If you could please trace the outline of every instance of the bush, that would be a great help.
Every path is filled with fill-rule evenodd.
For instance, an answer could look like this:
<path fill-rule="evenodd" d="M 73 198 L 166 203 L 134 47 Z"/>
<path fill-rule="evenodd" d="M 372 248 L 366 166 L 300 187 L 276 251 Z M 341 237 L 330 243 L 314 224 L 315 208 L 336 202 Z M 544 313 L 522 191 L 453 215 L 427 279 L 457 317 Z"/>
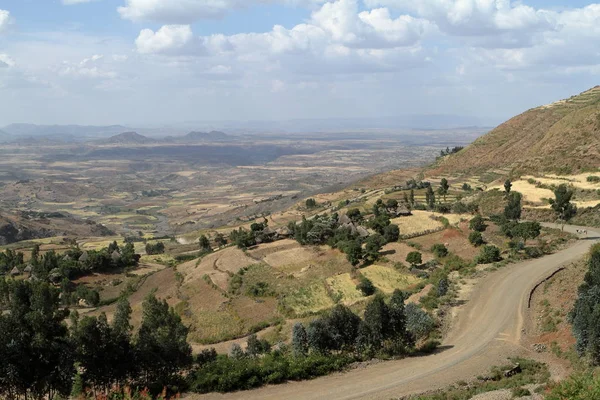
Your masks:
<path fill-rule="evenodd" d="M 442 258 L 447 256 L 449 252 L 445 245 L 440 243 L 436 244 L 434 244 L 431 249 L 432 253 L 438 258 Z"/>
<path fill-rule="evenodd" d="M 317 205 L 317 203 L 315 199 L 314 198 L 310 198 L 306 200 L 305 204 L 308 209 L 311 209 L 316 207 Z"/>
<path fill-rule="evenodd" d="M 525 250 L 525 254 L 526 254 L 528 258 L 539 258 L 543 256 L 544 254 L 542 250 L 540 248 L 536 247 L 526 247 Z"/>
<path fill-rule="evenodd" d="M 481 215 L 476 215 L 470 222 L 470 229 L 477 232 L 484 232 L 487 228 L 487 224 L 486 226 L 485 221 Z"/>
<path fill-rule="evenodd" d="M 600 377 L 589 374 L 582 375 L 574 375 L 554 386 L 549 394 L 546 396 L 546 400 L 595 400 L 600 398 Z"/>
<path fill-rule="evenodd" d="M 422 264 L 422 254 L 419 252 L 415 251 L 409 253 L 406 258 L 406 261 L 414 267 Z"/>
<path fill-rule="evenodd" d="M 153 255 L 164 254 L 165 250 L 165 246 L 163 242 L 158 242 L 154 244 L 147 243 L 145 249 L 147 254 L 149 255 Z"/>
<path fill-rule="evenodd" d="M 474 231 L 470 233 L 469 238 L 468 238 L 470 243 L 475 246 L 478 247 L 484 244 L 485 243 L 483 237 L 481 233 L 477 231 Z"/>
<path fill-rule="evenodd" d="M 480 253 L 476 260 L 477 264 L 487 264 L 500 261 L 502 260 L 500 249 L 495 246 L 491 245 L 487 245 L 482 248 Z"/>
<path fill-rule="evenodd" d="M 373 284 L 371 280 L 370 280 L 364 276 L 362 276 L 359 283 L 356 287 L 356 289 L 362 292 L 364 296 L 369 296 L 374 294 L 376 290 L 376 288 Z"/>
<path fill-rule="evenodd" d="M 600 181 L 600 177 L 598 176 L 588 176 L 587 178 L 587 182 L 594 183 L 599 183 Z"/>
<path fill-rule="evenodd" d="M 434 331 L 436 324 L 432 317 L 415 303 L 408 303 L 405 307 L 407 329 L 411 334 L 415 340 L 420 340 L 426 338 Z"/>

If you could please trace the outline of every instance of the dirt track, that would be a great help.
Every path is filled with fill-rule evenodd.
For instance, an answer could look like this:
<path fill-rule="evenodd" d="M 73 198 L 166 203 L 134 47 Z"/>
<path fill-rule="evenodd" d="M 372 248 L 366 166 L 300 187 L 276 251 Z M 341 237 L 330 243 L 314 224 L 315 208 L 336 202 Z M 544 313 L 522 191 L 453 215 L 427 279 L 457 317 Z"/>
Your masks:
<path fill-rule="evenodd" d="M 386 399 L 441 388 L 460 380 L 466 380 L 487 372 L 490 366 L 505 361 L 507 357 L 528 351 L 519 345 L 523 323 L 523 315 L 527 305 L 530 292 L 538 282 L 544 279 L 562 265 L 579 259 L 586 254 L 592 244 L 600 241 L 600 233 L 588 229 L 588 240 L 581 240 L 567 249 L 541 259 L 510 265 L 489 275 L 478 284 L 468 303 L 464 305 L 438 353 L 429 356 L 382 363 L 364 368 L 307 381 L 267 387 L 251 391 L 226 394 L 193 395 L 188 398 L 209 400 L 218 399 L 270 400 L 319 399 L 336 400 L 359 399 Z M 574 234 L 577 227 L 564 227 Z"/>

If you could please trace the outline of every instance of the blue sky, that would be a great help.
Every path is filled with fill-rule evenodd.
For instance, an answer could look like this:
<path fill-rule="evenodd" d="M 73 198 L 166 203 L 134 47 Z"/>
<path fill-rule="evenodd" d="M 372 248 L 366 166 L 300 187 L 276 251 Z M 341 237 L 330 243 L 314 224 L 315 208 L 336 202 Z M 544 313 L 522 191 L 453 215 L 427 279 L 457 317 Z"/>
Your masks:
<path fill-rule="evenodd" d="M 392 116 L 402 114 L 452 114 L 476 116 L 489 123 L 500 121 L 528 108 L 570 96 L 599 84 L 600 60 L 600 5 L 588 1 L 428 0 L 15 0 L 0 1 L 0 126 L 15 122 L 101 124 L 162 124 L 190 121 Z"/>

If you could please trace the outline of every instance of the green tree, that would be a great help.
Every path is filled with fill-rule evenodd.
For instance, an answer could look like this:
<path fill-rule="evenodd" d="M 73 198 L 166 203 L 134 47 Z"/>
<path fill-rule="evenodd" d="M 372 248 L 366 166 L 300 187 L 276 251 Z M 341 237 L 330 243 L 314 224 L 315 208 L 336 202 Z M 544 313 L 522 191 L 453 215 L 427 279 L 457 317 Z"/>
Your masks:
<path fill-rule="evenodd" d="M 383 236 L 387 243 L 397 242 L 399 239 L 400 235 L 400 231 L 398 225 L 393 224 L 389 224 L 391 225 L 386 226 L 383 231 Z"/>
<path fill-rule="evenodd" d="M 431 186 L 428 186 L 426 193 L 426 202 L 429 208 L 429 209 L 433 210 L 435 207 L 435 194 Z"/>
<path fill-rule="evenodd" d="M 222 233 L 217 233 L 215 237 L 215 244 L 216 242 L 217 246 L 222 247 L 226 245 L 227 243 L 227 241 Z"/>
<path fill-rule="evenodd" d="M 511 180 L 509 179 L 507 179 L 504 184 L 505 194 L 506 198 L 511 193 L 512 185 L 513 187 Z"/>
<path fill-rule="evenodd" d="M 313 198 L 310 198 L 305 201 L 306 208 L 311 209 L 316 207 L 317 205 L 317 203 L 315 199 Z"/>
<path fill-rule="evenodd" d="M 415 204 L 415 196 L 414 189 L 411 189 L 409 197 L 409 201 L 411 206 L 414 206 Z"/>
<path fill-rule="evenodd" d="M 370 261 L 376 261 L 379 257 L 379 252 L 383 246 L 386 242 L 383 236 L 379 234 L 375 234 L 368 237 L 366 241 L 365 249 L 364 258 Z"/>
<path fill-rule="evenodd" d="M 435 328 L 435 322 L 431 316 L 414 303 L 410 303 L 406 305 L 405 310 L 407 321 L 407 329 L 413 338 L 413 340 L 420 340 L 425 338 L 431 334 Z"/>
<path fill-rule="evenodd" d="M 308 351 L 308 338 L 306 330 L 302 323 L 297 323 L 293 326 L 292 335 L 292 349 L 295 356 L 303 356 L 307 355 Z"/>
<path fill-rule="evenodd" d="M 360 325 L 361 319 L 346 306 L 338 304 L 326 315 L 325 319 L 326 323 L 329 328 L 332 340 L 333 350 L 349 350 L 354 347 L 359 325 Z"/>
<path fill-rule="evenodd" d="M 406 260 L 413 267 L 417 267 L 417 266 L 422 264 L 422 257 L 421 253 L 417 251 L 412 251 L 414 252 L 411 252 L 407 255 Z"/>
<path fill-rule="evenodd" d="M 249 356 L 254 357 L 264 354 L 270 351 L 271 345 L 265 340 L 259 339 L 256 334 L 251 334 L 247 340 L 247 349 L 246 351 Z"/>
<path fill-rule="evenodd" d="M 446 197 L 448 193 L 450 186 L 447 179 L 446 178 L 442 178 L 440 185 L 440 186 L 438 189 L 438 193 L 444 198 L 444 202 L 446 202 Z"/>
<path fill-rule="evenodd" d="M 388 337 L 389 321 L 389 311 L 388 307 L 385 303 L 382 296 L 378 295 L 372 300 L 368 304 L 365 310 L 364 320 L 370 331 L 370 344 L 373 349 L 377 350 L 381 348 L 385 339 Z"/>
<path fill-rule="evenodd" d="M 73 353 L 69 339 L 68 330 L 64 322 L 68 312 L 60 308 L 59 291 L 42 282 L 30 283 L 22 281 L 15 281 L 12 286 L 9 313 L 0 313 L 0 393 L 6 398 L 52 398 L 57 395 L 65 397 L 71 393 L 72 377 L 74 376 Z"/>
<path fill-rule="evenodd" d="M 349 262 L 354 266 L 359 264 L 363 257 L 363 252 L 361 244 L 356 240 L 353 240 L 346 242 L 342 249 L 346 256 Z"/>
<path fill-rule="evenodd" d="M 395 209 L 397 208 L 399 204 L 397 200 L 393 199 L 388 199 L 386 203 L 386 207 L 390 209 Z"/>
<path fill-rule="evenodd" d="M 462 190 L 468 192 L 472 191 L 472 187 L 467 183 L 464 183 L 462 186 Z"/>
<path fill-rule="evenodd" d="M 389 313 L 389 335 L 396 344 L 397 346 L 396 351 L 403 350 L 414 345 L 414 342 L 412 337 L 407 330 L 407 318 L 405 308 L 405 304 L 406 296 L 401 291 L 396 289 L 390 299 L 388 307 Z"/>
<path fill-rule="evenodd" d="M 475 231 L 474 231 L 469 234 L 469 242 L 473 245 L 477 247 L 482 245 L 485 243 L 482 235 L 481 232 Z"/>
<path fill-rule="evenodd" d="M 555 199 L 550 199 L 551 206 L 554 211 L 556 215 L 558 220 L 562 222 L 562 228 L 564 231 L 564 225 L 572 219 L 576 215 L 577 211 L 576 205 L 572 204 L 571 201 L 573 195 L 573 191 L 568 188 L 566 184 L 562 184 L 554 191 Z"/>
<path fill-rule="evenodd" d="M 199 246 L 202 251 L 207 252 L 211 252 L 212 250 L 209 239 L 208 238 L 206 235 L 201 235 L 199 239 Z"/>
<path fill-rule="evenodd" d="M 312 351 L 322 354 L 327 354 L 335 347 L 334 344 L 330 328 L 324 319 L 319 318 L 310 322 L 306 330 L 309 347 Z"/>
<path fill-rule="evenodd" d="M 432 253 L 438 258 L 442 258 L 448 256 L 449 252 L 447 248 L 444 244 L 438 243 L 439 244 L 434 244 L 431 249 Z"/>
<path fill-rule="evenodd" d="M 487 228 L 487 226 L 484 219 L 481 215 L 477 214 L 473 219 L 471 219 L 469 226 L 471 230 L 478 232 L 484 232 Z"/>
<path fill-rule="evenodd" d="M 178 314 L 169 306 L 165 300 L 159 301 L 153 294 L 144 299 L 142 322 L 135 342 L 137 357 L 141 374 L 142 384 L 152 389 L 153 392 L 160 392 L 162 388 L 176 385 L 180 380 L 179 371 L 190 366 L 192 361 L 191 348 L 187 342 L 188 329 L 182 322 Z"/>
<path fill-rule="evenodd" d="M 540 236 L 541 232 L 541 227 L 540 223 L 536 222 L 523 222 L 517 224 L 511 229 L 511 233 L 513 237 L 520 238 L 524 242 L 530 239 L 534 239 Z"/>
<path fill-rule="evenodd" d="M 362 221 L 363 217 L 359 209 L 358 208 L 354 208 L 349 210 L 348 210 L 346 215 L 354 222 L 358 222 Z"/>
<path fill-rule="evenodd" d="M 504 217 L 509 220 L 517 221 L 520 220 L 522 212 L 522 197 L 521 193 L 517 192 L 511 192 L 508 196 L 508 203 L 505 207 L 504 212 Z"/>
<path fill-rule="evenodd" d="M 359 283 L 356 287 L 356 289 L 362 292 L 364 296 L 369 296 L 375 293 L 376 289 L 371 280 L 364 276 L 361 276 Z"/>
<path fill-rule="evenodd" d="M 480 253 L 476 260 L 477 264 L 487 264 L 503 260 L 502 259 L 500 249 L 495 246 L 491 245 L 487 245 L 482 248 Z"/>

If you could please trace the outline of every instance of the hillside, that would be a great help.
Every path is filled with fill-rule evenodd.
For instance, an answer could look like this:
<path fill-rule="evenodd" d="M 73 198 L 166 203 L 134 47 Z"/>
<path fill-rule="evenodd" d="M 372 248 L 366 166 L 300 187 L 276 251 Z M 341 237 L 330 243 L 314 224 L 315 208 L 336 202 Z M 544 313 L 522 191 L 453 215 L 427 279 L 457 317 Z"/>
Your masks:
<path fill-rule="evenodd" d="M 15 213 L 2 210 L 0 213 L 0 245 L 5 245 L 25 240 L 39 239 L 58 236 L 88 237 L 101 236 L 106 236 L 113 233 L 107 228 L 90 220 L 84 220 L 56 212 L 52 213 L 36 212 L 32 211 Z"/>
<path fill-rule="evenodd" d="M 533 109 L 511 119 L 480 138 L 461 152 L 441 160 L 434 168 L 434 174 L 473 173 L 509 167 L 518 173 L 547 172 L 572 173 L 600 166 L 600 85 L 571 98 Z"/>
<path fill-rule="evenodd" d="M 139 134 L 135 132 L 123 132 L 125 133 L 118 134 L 100 142 L 102 144 L 125 144 L 129 145 L 134 144 L 134 145 L 155 143 L 155 140 L 149 138 L 145 136 Z"/>

